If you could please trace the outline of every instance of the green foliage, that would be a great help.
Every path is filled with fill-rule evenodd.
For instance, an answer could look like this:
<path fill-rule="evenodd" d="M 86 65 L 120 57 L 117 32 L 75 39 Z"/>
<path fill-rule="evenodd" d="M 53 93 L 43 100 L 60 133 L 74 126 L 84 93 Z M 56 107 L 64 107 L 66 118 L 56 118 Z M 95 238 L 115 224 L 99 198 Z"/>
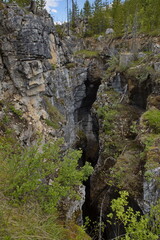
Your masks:
<path fill-rule="evenodd" d="M 51 240 L 61 240 L 66 239 L 65 232 L 65 230 L 58 220 L 56 214 L 49 214 L 47 215 L 43 213 L 40 207 L 36 202 L 34 203 L 31 202 L 22 206 L 14 206 L 14 207 L 10 205 L 7 198 L 0 194 L 0 236 L 2 240 L 14 240 L 18 239 L 29 240 L 38 240 L 42 239 Z"/>
<path fill-rule="evenodd" d="M 102 118 L 103 118 L 104 129 L 106 134 L 109 134 L 111 131 L 113 127 L 114 122 L 113 121 L 117 114 L 118 113 L 116 109 L 111 109 L 107 106 L 103 106 L 105 107 L 99 107 L 97 111 L 99 117 Z"/>
<path fill-rule="evenodd" d="M 147 111 L 143 114 L 143 118 L 145 122 L 145 123 L 150 129 L 152 131 L 155 133 L 160 133 L 160 110 L 156 109 L 151 109 Z"/>
<path fill-rule="evenodd" d="M 114 28 L 114 36 L 117 37 L 122 36 L 122 34 L 127 34 L 131 33 L 135 36 L 137 33 L 142 32 L 148 33 L 155 36 L 159 34 L 160 21 L 159 16 L 158 18 L 160 9 L 159 0 L 127 0 L 123 1 L 119 0 L 113 0 L 111 8 L 108 3 L 104 3 L 100 0 L 95 0 L 92 7 L 92 12 L 90 9 L 90 2 L 86 0 L 83 9 L 82 15 L 85 19 L 87 11 L 88 17 L 88 23 L 87 30 L 85 34 L 87 36 L 92 36 L 95 34 L 102 34 L 108 28 Z"/>
<path fill-rule="evenodd" d="M 30 5 L 31 0 L 15 0 L 16 3 L 21 7 L 25 7 Z M 40 9 L 44 9 L 45 5 L 46 5 L 46 1 L 44 0 L 35 0 L 36 4 L 36 6 Z M 7 1 L 10 3 L 15 2 L 12 0 Z"/>
<path fill-rule="evenodd" d="M 89 1 L 87 0 L 86 0 L 83 7 L 83 17 L 86 18 L 90 17 L 91 15 L 91 5 Z"/>
<path fill-rule="evenodd" d="M 109 67 L 106 72 L 107 77 L 106 75 L 107 79 L 109 75 L 118 70 L 116 69 L 119 68 L 119 59 L 117 57 L 113 56 L 107 61 L 107 62 L 109 66 Z"/>
<path fill-rule="evenodd" d="M 48 126 L 53 128 L 54 129 L 58 129 L 59 127 L 60 126 L 56 123 L 51 121 L 52 120 L 46 119 L 44 120 L 45 122 Z"/>
<path fill-rule="evenodd" d="M 67 69 L 75 68 L 77 65 L 76 63 L 72 62 L 71 63 L 67 63 L 66 66 Z"/>
<path fill-rule="evenodd" d="M 65 33 L 62 25 L 57 24 L 56 26 L 55 24 L 55 28 L 58 35 L 62 40 L 65 35 Z"/>
<path fill-rule="evenodd" d="M 51 64 L 52 68 L 52 70 L 55 70 L 57 66 L 55 65 L 57 64 Z"/>
<path fill-rule="evenodd" d="M 123 34 L 124 28 L 125 19 L 124 18 L 124 10 L 123 6 L 121 2 L 121 0 L 114 0 L 112 5 L 111 14 L 113 21 L 113 28 L 115 32 L 116 36 L 121 36 Z"/>
<path fill-rule="evenodd" d="M 69 150 L 62 159 L 60 148 L 61 143 L 62 145 L 62 140 L 58 140 L 57 142 L 53 143 L 49 143 L 43 146 L 42 152 L 40 152 L 38 146 L 27 149 L 23 149 L 23 153 L 19 154 L 13 152 L 12 154 L 6 153 L 6 148 L 9 149 L 9 144 L 8 146 L 1 143 L 0 149 L 2 153 L 0 158 L 1 164 L 0 168 L 1 178 L 1 184 L 0 189 L 5 195 L 10 197 L 15 202 L 27 202 L 29 199 L 36 198 L 40 203 L 46 211 L 54 210 L 58 203 L 61 199 L 68 196 L 72 198 L 78 197 L 75 190 L 75 187 L 80 185 L 92 172 L 92 167 L 88 163 L 83 167 L 77 170 L 78 160 L 81 156 L 81 151 Z M 48 185 L 46 180 L 50 175 L 51 181 Z"/>
<path fill-rule="evenodd" d="M 75 52 L 75 57 L 77 55 L 78 56 L 82 56 L 84 58 L 89 58 L 98 57 L 99 56 L 99 52 L 97 51 L 82 50 Z"/>
<path fill-rule="evenodd" d="M 52 126 L 53 128 L 58 129 L 60 127 L 59 122 L 63 122 L 64 121 L 64 117 L 63 116 L 53 104 L 52 106 L 52 104 L 49 99 L 49 98 L 45 96 L 44 98 L 46 109 L 49 115 L 50 119 L 45 119 L 45 121 L 48 126 Z"/>
<path fill-rule="evenodd" d="M 21 119 L 23 114 L 23 113 L 20 109 L 16 109 L 13 105 L 10 105 L 9 108 L 13 113 Z"/>
<path fill-rule="evenodd" d="M 19 145 L 17 141 L 11 134 L 7 136 L 1 136 L 0 141 L 0 222 L 0 235 L 2 239 L 19 239 L 28 240 L 32 239 L 37 240 L 41 239 L 52 240 L 52 239 L 59 240 L 72 240 L 70 236 L 74 235 L 76 240 L 83 239 L 89 239 L 82 229 L 78 228 L 74 234 L 71 229 L 64 229 L 63 225 L 57 219 L 57 211 L 59 203 L 65 200 L 65 198 L 74 200 L 80 197 L 77 192 L 78 187 L 92 172 L 92 168 L 89 163 L 82 167 L 78 167 L 78 161 L 81 156 L 81 151 L 77 151 L 71 149 L 64 153 L 61 149 L 64 140 L 60 139 L 55 142 L 49 142 L 41 147 L 41 142 L 36 146 L 24 149 Z"/>
<path fill-rule="evenodd" d="M 70 12 L 70 24 L 73 31 L 76 27 L 76 24 L 79 17 L 79 8 L 76 0 L 74 1 L 72 1 L 72 10 Z"/>
<path fill-rule="evenodd" d="M 155 210 L 156 208 L 159 212 L 160 210 L 159 205 L 153 207 L 153 211 L 152 211 L 150 216 L 144 215 L 146 216 L 141 216 L 140 212 L 139 211 L 135 212 L 132 208 L 128 206 L 128 201 L 127 199 L 129 195 L 126 191 L 120 191 L 120 197 L 116 199 L 112 200 L 111 207 L 113 213 L 108 214 L 108 216 L 111 220 L 113 219 L 117 222 L 118 226 L 119 224 L 123 224 L 126 233 L 122 236 L 118 236 L 119 234 L 117 231 L 117 236 L 115 236 L 115 239 L 134 240 L 157 240 L 158 238 L 158 233 L 157 229 L 160 223 L 159 220 L 160 220 Z M 153 224 L 152 220 L 154 219 L 154 224 L 155 228 L 154 229 L 152 224 Z"/>
<path fill-rule="evenodd" d="M 146 80 L 149 76 L 153 74 L 153 68 L 150 66 L 146 64 L 144 64 L 134 67 L 129 68 L 127 71 L 128 76 L 136 78 L 139 82 L 140 83 L 141 83 Z M 136 64 L 136 63 L 137 62 L 133 63 Z"/>

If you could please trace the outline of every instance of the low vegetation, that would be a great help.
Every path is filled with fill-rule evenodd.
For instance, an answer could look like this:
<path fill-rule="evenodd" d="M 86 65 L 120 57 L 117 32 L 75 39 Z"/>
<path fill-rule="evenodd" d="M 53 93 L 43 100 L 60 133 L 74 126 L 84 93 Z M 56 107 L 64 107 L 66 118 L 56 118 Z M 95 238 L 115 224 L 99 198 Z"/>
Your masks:
<path fill-rule="evenodd" d="M 144 215 L 143 217 L 139 211 L 135 211 L 127 204 L 129 203 L 128 198 L 129 194 L 125 191 L 120 191 L 120 195 L 117 199 L 113 199 L 111 205 L 112 213 L 108 214 L 109 220 L 110 218 L 109 223 L 112 223 L 114 220 L 115 226 L 115 238 L 113 239 L 128 240 L 158 240 L 159 238 L 160 231 L 159 227 L 160 221 L 160 202 L 158 202 L 156 206 L 152 207 L 152 208 L 149 215 Z M 123 224 L 125 232 L 125 233 L 121 235 L 120 234 L 119 229 Z"/>
<path fill-rule="evenodd" d="M 82 50 L 75 52 L 75 56 L 82 56 L 84 58 L 89 58 L 98 57 L 99 56 L 99 52 L 97 51 Z"/>
<path fill-rule="evenodd" d="M 152 108 L 154 109 L 151 109 L 147 111 L 143 114 L 143 121 L 144 121 L 146 126 L 150 129 L 151 132 L 156 133 L 160 133 L 160 110 L 156 109 L 157 108 Z"/>
<path fill-rule="evenodd" d="M 44 97 L 44 101 L 47 113 L 49 114 L 50 119 L 45 119 L 45 123 L 49 126 L 54 127 L 52 128 L 56 129 L 60 128 L 60 124 L 59 123 L 64 121 L 64 117 L 55 106 L 53 106 L 48 97 Z"/>
<path fill-rule="evenodd" d="M 1 239 L 10 240 L 14 240 L 18 239 L 29 240 L 31 239 L 36 240 L 45 239 L 49 240 L 53 239 L 57 240 L 66 239 L 70 240 L 72 235 L 70 229 L 64 228 L 63 223 L 58 220 L 59 213 L 58 210 L 58 205 L 63 203 L 66 197 L 73 200 L 79 199 L 80 197 L 76 190 L 79 185 L 81 185 L 83 180 L 86 180 L 92 171 L 92 167 L 88 164 L 81 168 L 78 168 L 78 161 L 81 156 L 81 151 L 69 149 L 66 153 L 62 152 L 61 147 L 63 144 L 62 138 L 55 142 L 49 142 L 42 147 L 40 142 L 37 146 L 23 149 L 11 135 L 6 136 L 1 136 L 0 141 L 0 201 L 0 214 L 1 218 L 0 223 L 0 233 Z M 82 231 L 84 237 L 85 233 L 79 228 L 76 232 L 75 239 L 80 239 L 76 237 Z"/>

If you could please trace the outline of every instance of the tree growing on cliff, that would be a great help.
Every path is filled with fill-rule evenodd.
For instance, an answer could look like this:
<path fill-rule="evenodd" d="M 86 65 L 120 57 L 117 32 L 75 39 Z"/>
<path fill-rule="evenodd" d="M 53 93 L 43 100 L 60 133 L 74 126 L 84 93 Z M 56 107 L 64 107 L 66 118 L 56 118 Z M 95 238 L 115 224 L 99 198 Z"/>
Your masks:
<path fill-rule="evenodd" d="M 84 18 L 86 18 L 90 17 L 92 12 L 91 9 L 91 5 L 89 1 L 90 0 L 86 0 L 84 4 L 82 13 Z"/>
<path fill-rule="evenodd" d="M 46 4 L 46 0 L 9 0 L 9 3 L 14 2 L 16 2 L 19 6 L 24 7 L 28 7 L 29 5 L 29 9 L 34 13 L 36 13 L 37 9 L 41 9 L 40 10 L 44 9 L 44 8 Z"/>
<path fill-rule="evenodd" d="M 108 20 L 108 12 L 106 6 L 108 6 L 101 1 L 103 0 L 95 0 L 95 1 L 92 7 L 93 9 L 92 13 L 92 17 L 89 18 L 89 24 L 90 34 L 100 34 L 104 32 L 108 26 L 109 21 Z"/>
<path fill-rule="evenodd" d="M 72 29 L 76 28 L 78 19 L 79 17 L 79 8 L 77 2 L 77 1 L 72 0 L 72 9 L 70 11 L 70 15 L 69 13 L 70 17 L 70 21 Z"/>
<path fill-rule="evenodd" d="M 160 202 L 154 207 L 152 209 L 150 213 L 150 215 L 144 215 L 143 217 L 139 211 L 134 212 L 134 210 L 129 206 L 128 205 L 128 196 L 129 196 L 128 192 L 124 191 L 120 191 L 120 197 L 117 198 L 112 200 L 111 205 L 112 213 L 108 214 L 108 216 L 111 220 L 107 221 L 112 224 L 113 220 L 114 221 L 116 226 L 117 226 L 117 230 L 118 230 L 120 225 L 124 227 L 126 233 L 122 235 L 119 235 L 119 233 L 120 232 L 116 231 L 116 235 L 114 239 L 129 240 L 158 240 L 158 235 L 160 234 L 160 230 L 158 230 L 160 225 L 160 220 L 159 216 L 160 210 Z"/>
<path fill-rule="evenodd" d="M 113 28 L 116 34 L 117 35 L 121 35 L 123 33 L 124 27 L 124 11 L 123 4 L 122 6 L 121 0 L 114 0 L 112 5 L 111 14 L 113 21 Z"/>

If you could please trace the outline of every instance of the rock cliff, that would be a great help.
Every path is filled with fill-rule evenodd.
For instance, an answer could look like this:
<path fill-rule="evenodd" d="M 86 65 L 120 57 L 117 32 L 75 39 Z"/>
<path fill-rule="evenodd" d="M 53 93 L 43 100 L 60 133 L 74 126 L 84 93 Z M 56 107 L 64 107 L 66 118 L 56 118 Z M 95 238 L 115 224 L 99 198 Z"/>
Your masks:
<path fill-rule="evenodd" d="M 103 211 L 103 219 L 105 223 L 111 199 L 118 195 L 117 191 L 122 188 L 130 193 L 130 204 L 143 213 L 149 211 L 151 204 L 155 204 L 160 195 L 159 188 L 159 169 L 160 118 L 159 114 L 160 106 L 159 96 L 160 92 L 160 61 L 159 57 L 160 49 L 160 39 L 155 37 L 149 38 L 143 35 L 139 36 L 135 44 L 131 35 L 124 39 L 114 39 L 110 36 L 102 36 L 97 39 L 83 39 L 72 36 L 66 36 L 60 39 L 56 32 L 53 21 L 49 14 L 45 11 L 35 14 L 23 10 L 13 3 L 9 5 L 0 4 L 0 136 L 4 135 L 10 127 L 14 130 L 16 138 L 20 140 L 22 145 L 27 146 L 33 145 L 41 135 L 44 142 L 52 138 L 64 137 L 66 149 L 70 146 L 83 149 L 82 159 L 79 164 L 83 165 L 85 161 L 89 161 L 95 167 L 95 171 L 86 185 L 86 199 L 84 198 L 85 192 L 84 188 L 80 189 L 82 200 L 74 202 L 69 208 L 67 215 L 70 219 L 77 210 L 79 222 L 82 222 L 82 204 L 84 216 L 89 215 L 92 221 L 98 221 L 101 209 Z M 104 239 L 108 239 L 113 236 L 113 228 L 107 225 L 104 232 Z M 6 110 L 11 117 L 11 122 L 7 121 L 5 115 Z M 134 43 L 136 46 L 136 56 L 132 53 Z"/>

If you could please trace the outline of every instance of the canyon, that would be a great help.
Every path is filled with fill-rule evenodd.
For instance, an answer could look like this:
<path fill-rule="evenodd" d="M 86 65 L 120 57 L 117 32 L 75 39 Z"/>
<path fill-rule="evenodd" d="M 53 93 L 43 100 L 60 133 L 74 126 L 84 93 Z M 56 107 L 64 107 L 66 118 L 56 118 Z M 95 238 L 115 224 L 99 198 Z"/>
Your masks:
<path fill-rule="evenodd" d="M 22 146 L 27 147 L 36 144 L 40 135 L 43 143 L 63 137 L 65 141 L 65 149 L 71 147 L 75 149 L 82 149 L 82 155 L 78 165 L 83 166 L 88 160 L 94 169 L 93 173 L 80 189 L 81 200 L 68 203 L 66 216 L 67 220 L 72 220 L 81 225 L 88 216 L 91 220 L 91 225 L 88 230 L 89 235 L 94 239 L 98 239 L 98 235 L 92 230 L 96 227 L 92 224 L 102 218 L 105 225 L 102 238 L 107 240 L 114 238 L 115 226 L 107 223 L 107 215 L 110 211 L 111 200 L 118 197 L 120 188 L 129 192 L 129 205 L 143 214 L 149 212 L 151 205 L 156 203 L 160 196 L 159 180 L 160 172 L 160 119 L 159 115 L 160 107 L 160 37 L 149 37 L 143 34 L 137 36 L 136 42 L 130 34 L 124 38 L 115 38 L 110 34 L 96 38 L 84 38 L 71 34 L 60 37 L 56 31 L 56 28 L 51 17 L 45 10 L 35 14 L 28 12 L 13 3 L 8 5 L 2 4 L 0 10 L 0 137 L 6 133 L 6 126 L 4 120 L 4 110 L 8 103 L 12 103 L 11 121 L 8 126 L 13 129 Z M 17 112 L 21 113 L 22 118 L 16 117 Z M 136 53 L 132 49 L 136 43 Z M 154 115 L 157 121 L 152 119 Z"/>

